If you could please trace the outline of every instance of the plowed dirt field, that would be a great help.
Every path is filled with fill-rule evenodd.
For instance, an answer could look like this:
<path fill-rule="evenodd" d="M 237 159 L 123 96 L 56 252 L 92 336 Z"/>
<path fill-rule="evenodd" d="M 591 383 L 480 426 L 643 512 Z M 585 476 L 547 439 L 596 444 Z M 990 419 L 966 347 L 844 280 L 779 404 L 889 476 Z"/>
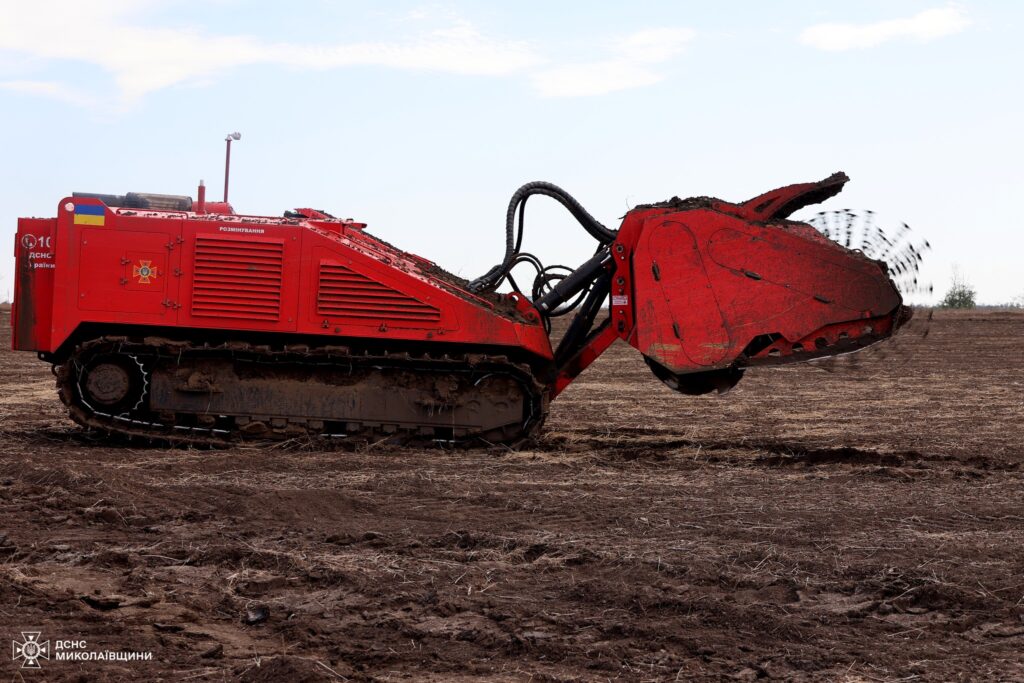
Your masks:
<path fill-rule="evenodd" d="M 288 681 L 354 680 L 643 681 L 753 679 L 878 681 L 1024 680 L 1024 314 L 1016 312 L 937 313 L 929 328 L 920 320 L 894 344 L 822 367 L 800 366 L 752 372 L 728 395 L 693 398 L 675 394 L 654 380 L 636 351 L 618 344 L 555 403 L 542 440 L 525 450 L 406 450 L 382 446 L 339 451 L 284 448 L 189 450 L 111 444 L 66 420 L 47 365 L 9 349 L 9 311 L 0 311 L 0 638 L 23 642 L 22 632 L 40 632 L 51 648 L 36 671 L 0 654 L 0 672 L 9 680 Z M 150 661 L 66 661 L 58 653 L 151 652 Z"/>

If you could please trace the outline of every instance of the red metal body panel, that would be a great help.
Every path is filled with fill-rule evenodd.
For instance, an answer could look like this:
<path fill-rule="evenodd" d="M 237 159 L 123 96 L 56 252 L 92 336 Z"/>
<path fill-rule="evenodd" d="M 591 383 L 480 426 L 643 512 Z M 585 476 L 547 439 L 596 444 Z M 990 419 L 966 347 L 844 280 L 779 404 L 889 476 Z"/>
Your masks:
<path fill-rule="evenodd" d="M 830 242 L 804 239 L 779 226 L 761 226 L 706 209 L 648 218 L 633 255 L 634 289 L 654 294 L 637 299 L 635 345 L 643 353 L 675 372 L 728 366 L 758 335 L 777 334 L 792 343 L 827 325 L 888 314 L 900 304 L 897 293 L 882 288 L 876 263 L 852 260 Z"/>
<path fill-rule="evenodd" d="M 690 206 L 663 206 L 635 210 L 626 216 L 612 250 L 616 262 L 611 307 L 620 336 L 648 357 L 677 374 L 725 368 L 741 361 L 745 364 L 817 350 L 860 337 L 873 340 L 891 334 L 903 301 L 888 277 L 884 265 L 844 249 L 805 224 L 784 220 L 790 211 L 836 193 L 846 178 L 838 175 L 822 182 L 796 185 L 774 190 L 738 206 L 717 200 L 696 201 Z M 772 342 L 751 346 L 756 339 L 768 337 Z"/>
<path fill-rule="evenodd" d="M 19 218 L 15 246 L 16 270 L 12 324 L 13 330 L 12 345 L 15 350 L 36 350 L 48 348 L 51 323 L 55 268 L 54 240 L 56 231 L 56 221 L 52 219 Z"/>
<path fill-rule="evenodd" d="M 319 217 L 313 220 L 116 209 L 107 208 L 89 224 L 77 224 L 76 206 L 103 206 L 99 199 L 66 197 L 58 206 L 58 218 L 39 221 L 23 219 L 19 225 L 19 280 L 15 348 L 54 353 L 85 323 L 282 333 L 511 347 L 550 360 L 552 355 L 549 339 L 536 313 L 517 296 L 481 297 L 468 292 L 429 261 L 403 253 L 362 231 L 364 224 Z M 29 268 L 25 234 L 52 244 L 53 266 L 44 273 Z"/>

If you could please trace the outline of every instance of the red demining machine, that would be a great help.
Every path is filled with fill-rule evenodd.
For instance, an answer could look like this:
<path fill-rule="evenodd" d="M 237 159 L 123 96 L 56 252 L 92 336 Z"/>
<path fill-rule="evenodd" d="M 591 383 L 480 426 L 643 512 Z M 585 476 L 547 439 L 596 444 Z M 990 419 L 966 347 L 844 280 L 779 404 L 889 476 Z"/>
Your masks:
<path fill-rule="evenodd" d="M 469 282 L 367 233 L 363 224 L 308 208 L 275 217 L 239 216 L 228 203 L 179 196 L 136 193 L 117 195 L 75 193 L 59 202 L 55 218 L 22 218 L 18 224 L 13 346 L 53 365 L 60 397 L 77 423 L 105 432 L 165 441 L 221 445 L 250 440 L 321 436 L 354 441 L 514 443 L 538 433 L 553 400 L 618 338 L 638 349 L 657 378 L 677 392 L 693 395 L 732 388 L 748 367 L 795 362 L 857 350 L 890 336 L 909 315 L 884 263 L 828 239 L 809 225 L 787 219 L 794 211 L 836 195 L 849 178 L 840 172 L 820 182 L 791 185 L 737 204 L 704 197 L 637 206 L 626 214 L 617 232 L 602 225 L 565 191 L 547 182 L 529 183 L 515 192 L 507 209 L 505 258 L 481 277 Z M 557 200 L 596 242 L 594 256 L 575 269 L 546 268 L 522 249 L 525 205 L 536 194 Z M 528 291 L 520 288 L 511 270 L 527 262 L 538 271 Z M 549 337 L 554 316 L 573 314 L 556 346 Z"/>

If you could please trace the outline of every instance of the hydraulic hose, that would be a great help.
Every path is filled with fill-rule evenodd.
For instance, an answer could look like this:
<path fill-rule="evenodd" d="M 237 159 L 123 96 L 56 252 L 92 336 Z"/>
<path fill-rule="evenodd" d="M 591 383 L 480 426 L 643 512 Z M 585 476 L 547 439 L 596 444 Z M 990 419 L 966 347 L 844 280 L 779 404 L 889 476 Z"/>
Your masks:
<path fill-rule="evenodd" d="M 598 221 L 573 197 L 567 192 L 554 184 L 542 181 L 535 181 L 522 186 L 513 195 L 509 203 L 506 215 L 506 251 L 502 262 L 469 284 L 470 291 L 483 291 L 495 289 L 511 268 L 522 242 L 523 220 L 525 212 L 525 202 L 530 196 L 539 194 L 550 197 L 562 204 L 584 228 L 591 235 L 602 245 L 612 242 L 615 238 L 616 232 L 609 229 Z M 519 232 L 516 236 L 515 221 L 517 209 L 520 215 Z"/>
<path fill-rule="evenodd" d="M 535 300 L 534 304 L 542 315 L 550 315 L 562 304 L 590 286 L 606 269 L 606 265 L 612 258 L 609 249 L 603 248 L 585 263 L 555 284 L 546 294 Z"/>

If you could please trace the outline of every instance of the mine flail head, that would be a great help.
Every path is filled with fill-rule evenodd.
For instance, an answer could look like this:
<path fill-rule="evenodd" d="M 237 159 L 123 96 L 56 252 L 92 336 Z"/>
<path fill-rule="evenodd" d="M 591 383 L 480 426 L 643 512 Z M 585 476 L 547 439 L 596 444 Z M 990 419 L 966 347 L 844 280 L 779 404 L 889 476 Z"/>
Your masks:
<path fill-rule="evenodd" d="M 897 229 L 886 229 L 876 221 L 876 213 L 870 210 L 855 211 L 845 209 L 819 212 L 806 221 L 825 237 L 885 264 L 888 274 L 894 285 L 904 298 L 916 295 L 932 295 L 934 286 L 921 277 L 921 267 L 931 246 L 927 239 L 914 239 L 911 228 L 905 223 L 901 223 Z"/>
<path fill-rule="evenodd" d="M 873 212 L 836 211 L 820 213 L 807 223 L 791 220 L 789 214 L 835 195 L 848 178 L 837 173 L 823 181 L 779 188 L 737 205 L 711 198 L 669 201 L 637 208 L 620 231 L 633 243 L 631 268 L 637 325 L 630 342 L 640 350 L 657 378 L 674 390 L 690 394 L 723 392 L 736 384 L 747 367 L 793 363 L 847 354 L 886 340 L 913 317 L 903 295 L 920 288 L 920 265 L 928 244 L 907 240 L 908 226 L 888 233 L 875 224 Z"/>
<path fill-rule="evenodd" d="M 870 210 L 854 211 L 846 209 L 819 212 L 807 221 L 824 236 L 835 241 L 850 242 L 845 245 L 883 264 L 893 285 L 905 300 L 917 297 L 932 297 L 935 288 L 923 275 L 921 269 L 932 246 L 927 239 L 916 237 L 907 222 L 900 223 L 897 228 L 886 229 L 877 220 L 876 213 Z M 895 319 L 895 329 L 909 330 L 914 327 L 914 333 L 927 337 L 931 314 L 925 319 L 914 319 L 913 307 L 905 305 Z"/>

